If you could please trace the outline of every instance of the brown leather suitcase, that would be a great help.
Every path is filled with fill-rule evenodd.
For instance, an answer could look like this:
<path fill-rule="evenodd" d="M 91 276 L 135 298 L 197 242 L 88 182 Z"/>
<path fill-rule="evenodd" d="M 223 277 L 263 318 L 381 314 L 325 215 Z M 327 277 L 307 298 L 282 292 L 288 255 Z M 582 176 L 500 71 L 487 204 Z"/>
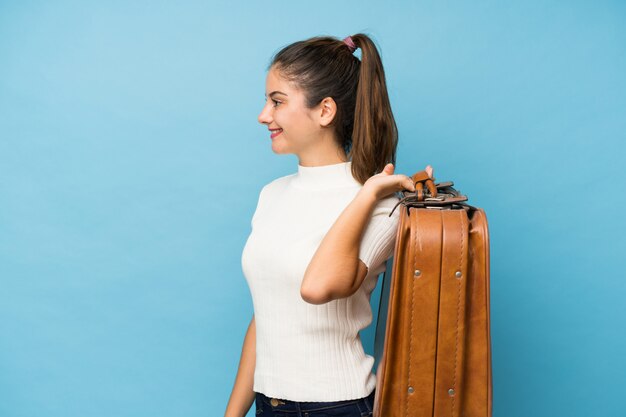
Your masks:
<path fill-rule="evenodd" d="M 383 281 L 375 343 L 375 356 L 379 359 L 373 417 L 492 417 L 492 384 L 489 297 L 489 240 L 485 210 L 466 204 L 467 198 L 454 189 L 452 182 L 436 184 L 425 170 L 412 175 L 416 188 L 415 193 L 405 191 L 397 207 L 401 210 L 394 255 L 388 262 Z"/>

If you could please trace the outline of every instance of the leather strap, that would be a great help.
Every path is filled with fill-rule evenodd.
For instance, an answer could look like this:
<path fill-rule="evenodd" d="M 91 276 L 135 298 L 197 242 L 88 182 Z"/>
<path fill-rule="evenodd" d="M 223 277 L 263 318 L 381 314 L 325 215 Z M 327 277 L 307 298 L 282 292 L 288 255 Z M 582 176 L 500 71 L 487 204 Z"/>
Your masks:
<path fill-rule="evenodd" d="M 430 194 L 429 197 L 437 197 L 437 188 L 434 184 L 434 178 L 430 177 L 426 170 L 422 170 L 415 173 L 412 177 L 413 182 L 416 188 L 417 196 L 418 201 L 423 201 L 425 197 L 424 193 L 422 192 L 425 184 Z"/>

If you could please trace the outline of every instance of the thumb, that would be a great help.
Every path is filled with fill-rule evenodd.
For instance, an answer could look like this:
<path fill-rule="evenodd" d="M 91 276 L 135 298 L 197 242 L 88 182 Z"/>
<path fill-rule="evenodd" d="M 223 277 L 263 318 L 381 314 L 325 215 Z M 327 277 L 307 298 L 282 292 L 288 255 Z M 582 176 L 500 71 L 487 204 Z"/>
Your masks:
<path fill-rule="evenodd" d="M 391 163 L 387 163 L 389 164 L 386 164 L 383 170 L 383 172 L 390 175 L 393 174 L 394 170 L 394 165 Z"/>

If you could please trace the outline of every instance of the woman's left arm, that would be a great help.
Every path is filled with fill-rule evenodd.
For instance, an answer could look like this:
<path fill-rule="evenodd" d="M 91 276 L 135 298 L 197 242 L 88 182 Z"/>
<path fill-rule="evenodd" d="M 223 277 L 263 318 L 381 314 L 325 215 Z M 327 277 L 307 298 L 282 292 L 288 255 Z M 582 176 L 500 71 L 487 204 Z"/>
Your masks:
<path fill-rule="evenodd" d="M 359 258 L 360 244 L 364 230 L 374 208 L 379 200 L 397 191 L 405 189 L 415 191 L 414 184 L 409 176 L 398 174 L 393 175 L 394 168 L 393 164 L 387 164 L 382 172 L 371 177 L 367 180 L 356 196 L 342 212 L 324 237 L 306 269 L 301 286 L 301 295 L 304 300 L 313 304 L 322 304 L 335 299 L 347 297 L 353 294 L 360 286 L 368 271 L 366 266 Z"/>

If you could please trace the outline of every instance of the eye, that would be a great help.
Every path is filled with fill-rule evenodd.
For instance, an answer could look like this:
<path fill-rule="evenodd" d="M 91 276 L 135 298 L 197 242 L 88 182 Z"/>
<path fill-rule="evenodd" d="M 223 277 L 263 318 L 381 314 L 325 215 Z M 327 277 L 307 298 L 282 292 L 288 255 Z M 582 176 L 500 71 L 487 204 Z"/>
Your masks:
<path fill-rule="evenodd" d="M 272 102 L 274 102 L 274 107 L 278 107 L 279 104 L 281 104 L 281 102 L 273 99 L 272 98 Z"/>

